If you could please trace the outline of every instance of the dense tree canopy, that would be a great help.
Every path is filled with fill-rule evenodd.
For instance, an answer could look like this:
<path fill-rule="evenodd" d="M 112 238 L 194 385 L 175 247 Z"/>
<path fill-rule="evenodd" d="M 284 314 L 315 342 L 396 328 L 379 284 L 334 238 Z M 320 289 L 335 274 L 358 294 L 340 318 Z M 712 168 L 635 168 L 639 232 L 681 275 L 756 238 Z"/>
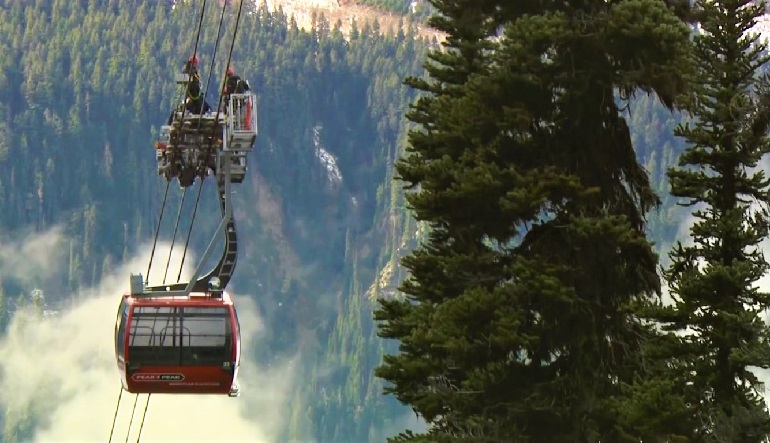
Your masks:
<path fill-rule="evenodd" d="M 285 413 L 287 429 L 281 441 L 381 441 L 388 425 L 410 410 L 380 395 L 382 384 L 370 374 L 384 346 L 373 333 L 370 304 L 364 295 L 382 261 L 380 254 L 390 232 L 381 222 L 391 210 L 388 168 L 404 135 L 402 111 L 414 95 L 400 83 L 405 76 L 418 74 L 426 42 L 416 38 L 413 28 L 382 37 L 374 24 L 358 23 L 346 38 L 335 24 L 318 17 L 316 29 L 302 32 L 288 16 L 260 8 L 243 13 L 233 54 L 233 65 L 259 95 L 259 136 L 250 160 L 250 173 L 233 198 L 240 240 L 239 261 L 230 290 L 256 299 L 266 332 L 257 349 L 244 350 L 265 365 L 299 353 L 297 377 L 314 382 L 297 384 Z M 172 79 L 192 51 L 202 2 L 182 2 L 172 11 L 165 2 L 39 0 L 31 2 L 0 0 L 0 244 L 28 228 L 41 232 L 55 225 L 65 228 L 63 281 L 33 281 L 28 288 L 0 264 L 1 308 L 17 311 L 16 300 L 26 300 L 36 285 L 46 289 L 46 302 L 56 307 L 111 272 L 153 236 L 165 184 L 157 175 L 152 141 L 181 94 Z M 25 411 L 18 404 L 0 413 L 6 441 L 27 441 L 40 422 L 30 412 L 49 411 L 54 405 L 42 404 Z M 212 185 L 205 185 L 190 244 L 200 254 L 219 218 Z M 219 2 L 208 2 L 199 48 L 203 86 L 207 83 L 220 13 Z M 227 11 L 207 99 L 216 104 L 236 14 L 233 9 Z M 173 183 L 161 234 L 170 241 L 181 193 Z M 188 194 L 179 232 L 187 227 L 195 198 Z"/>
<path fill-rule="evenodd" d="M 727 0 L 718 2 L 696 1 L 702 32 L 695 37 L 694 50 L 698 67 L 697 88 L 693 97 L 693 113 L 697 121 L 677 127 L 676 134 L 687 141 L 688 147 L 679 160 L 679 167 L 670 169 L 671 195 L 685 199 L 682 203 L 696 208 L 688 243 L 678 243 L 671 253 L 672 263 L 665 274 L 671 291 L 672 305 L 653 307 L 649 317 L 661 323 L 670 334 L 649 346 L 648 354 L 651 359 L 669 362 L 659 373 L 662 379 L 675 381 L 670 385 L 683 400 L 679 410 L 657 411 L 688 420 L 691 442 L 725 441 L 765 442 L 770 434 L 770 420 L 760 384 L 751 367 L 770 368 L 770 330 L 759 314 L 770 307 L 770 295 L 757 287 L 757 282 L 770 268 L 759 247 L 770 226 L 767 213 L 770 200 L 770 182 L 762 170 L 756 170 L 762 157 L 770 150 L 770 141 L 767 135 L 770 124 L 770 85 L 760 72 L 769 59 L 757 35 L 747 34 L 764 11 L 765 3 L 746 0 Z"/>
<path fill-rule="evenodd" d="M 372 6 L 384 9 L 390 11 L 403 14 L 407 13 L 409 11 L 412 0 L 356 0 L 359 4 Z"/>
<path fill-rule="evenodd" d="M 335 25 L 318 17 L 314 29 L 303 33 L 289 17 L 258 6 L 243 16 L 233 56 L 234 66 L 259 94 L 260 133 L 247 178 L 234 199 L 242 252 L 231 290 L 257 299 L 266 334 L 255 349 L 244 350 L 266 366 L 287 355 L 296 360 L 298 382 L 285 407 L 286 430 L 278 441 L 382 441 L 414 423 L 413 414 L 392 396 L 381 396 L 383 383 L 371 373 L 384 354 L 397 352 L 392 343 L 379 339 L 371 315 L 375 297 L 393 298 L 407 273 L 397 262 L 422 240 L 430 240 L 405 261 L 413 276 L 402 288 L 421 305 L 393 304 L 406 313 L 391 336 L 424 338 L 413 353 L 437 358 L 411 361 L 407 370 L 421 377 L 402 381 L 398 394 L 435 425 L 430 441 L 459 434 L 570 440 L 574 435 L 605 434 L 615 420 L 625 432 L 670 432 L 670 428 L 650 422 L 643 396 L 637 383 L 624 392 L 601 377 L 609 372 L 625 379 L 637 361 L 624 357 L 638 345 L 622 328 L 638 326 L 627 315 L 598 307 L 603 299 L 620 302 L 658 286 L 649 279 L 654 258 L 640 233 L 640 218 L 655 199 L 631 151 L 612 87 L 653 88 L 669 102 L 680 87 L 670 63 L 678 60 L 679 24 L 652 0 L 623 0 L 612 11 L 605 1 L 591 1 L 581 10 L 553 9 L 541 15 L 532 2 L 514 2 L 433 0 L 445 13 L 431 22 L 449 34 L 450 51 L 431 53 L 430 79 L 410 78 L 411 90 L 399 83 L 407 76 L 418 76 L 426 42 L 415 38 L 413 29 L 382 37 L 376 25 L 355 24 L 347 39 Z M 0 0 L 0 245 L 26 228 L 39 232 L 60 224 L 66 233 L 64 281 L 21 282 L 0 263 L 0 330 L 26 305 L 37 316 L 44 302 L 55 306 L 108 274 L 153 235 L 164 184 L 156 175 L 151 141 L 180 94 L 171 79 L 193 47 L 201 2 L 147 2 L 38 0 L 33 2 Z M 677 157 L 679 144 L 668 129 L 678 120 L 653 95 L 638 97 L 626 115 L 637 156 L 649 171 L 654 189 L 667 192 L 666 168 Z M 0 413 L 4 441 L 29 440 L 53 404 L 10 405 Z M 422 222 L 412 218 L 398 183 L 392 183 L 393 165 L 407 141 L 403 112 L 418 92 L 424 95 L 409 114 L 415 130 L 397 173 L 424 189 L 408 198 Z M 205 188 L 191 243 L 200 251 L 219 219 L 211 188 Z M 206 85 L 220 11 L 212 6 L 206 14 L 199 48 Z M 669 242 L 677 229 L 676 211 L 666 208 L 654 214 L 651 232 Z M 220 44 L 207 98 L 213 104 L 224 68 L 225 52 Z M 230 37 L 235 13 L 225 14 L 224 37 Z M 371 0 L 378 5 L 404 7 L 405 2 Z M 176 207 L 182 195 L 173 191 L 167 209 Z M 551 409 L 533 412 L 533 407 L 556 399 Z M 602 334 L 621 338 L 602 348 Z M 619 245 L 626 249 L 622 261 L 612 251 Z M 161 228 L 170 238 L 173 216 Z M 590 170 L 610 171 L 610 177 L 591 175 Z M 505 30 L 501 42 L 484 40 Z M 586 280 L 585 274 L 605 276 L 601 281 Z M 634 191 L 646 201 L 627 200 Z M 32 288 L 50 289 L 44 298 Z M 601 157 L 610 146 L 617 155 Z M 553 394 L 566 388 L 572 397 Z"/>
<path fill-rule="evenodd" d="M 430 224 L 429 239 L 402 261 L 411 274 L 401 288 L 407 299 L 384 299 L 376 314 L 382 336 L 400 340 L 400 353 L 387 357 L 376 373 L 394 385 L 387 389 L 431 423 L 429 434 L 440 441 L 594 442 L 599 441 L 639 441 L 638 423 L 623 419 L 631 397 L 623 385 L 632 381 L 640 368 L 639 353 L 644 338 L 655 333 L 628 311 L 633 300 L 653 296 L 661 289 L 656 270 L 657 258 L 645 236 L 645 215 L 660 202 L 633 150 L 629 128 L 612 93 L 620 91 L 623 99 L 640 90 L 654 93 L 670 108 L 685 89 L 689 67 L 688 29 L 672 7 L 660 0 L 632 0 L 609 3 L 597 0 L 576 6 L 539 6 L 493 1 L 475 2 L 473 8 L 461 1 L 436 2 L 444 16 L 431 21 L 449 33 L 447 53 L 431 53 L 430 80 L 412 80 L 411 85 L 430 94 L 418 100 L 408 117 L 422 127 L 412 132 L 407 153 L 396 166 L 401 181 L 420 188 L 406 197 L 417 218 Z M 494 44 L 487 38 L 502 27 L 503 37 Z M 406 432 L 397 441 L 424 441 Z"/>

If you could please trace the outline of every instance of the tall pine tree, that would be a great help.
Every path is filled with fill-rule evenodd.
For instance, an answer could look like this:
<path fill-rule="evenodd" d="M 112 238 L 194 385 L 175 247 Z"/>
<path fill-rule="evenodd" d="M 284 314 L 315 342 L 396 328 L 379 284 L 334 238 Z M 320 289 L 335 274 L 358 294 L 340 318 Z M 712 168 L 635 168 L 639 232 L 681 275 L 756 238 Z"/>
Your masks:
<path fill-rule="evenodd" d="M 696 1 L 696 11 L 703 31 L 694 38 L 694 54 L 697 59 L 699 87 L 693 101 L 694 124 L 680 125 L 674 133 L 688 140 L 689 146 L 679 159 L 679 167 L 669 170 L 672 195 L 686 199 L 683 205 L 700 207 L 692 213 L 695 221 L 690 231 L 692 244 L 678 243 L 670 254 L 672 263 L 665 273 L 673 300 L 671 305 L 653 307 L 650 318 L 662 324 L 669 335 L 647 350 L 650 357 L 667 362 L 660 378 L 673 381 L 671 387 L 680 391 L 688 407 L 677 414 L 690 420 L 690 442 L 722 441 L 759 442 L 770 436 L 770 420 L 757 378 L 749 367 L 770 368 L 770 331 L 758 314 L 770 306 L 768 294 L 757 289 L 757 281 L 768 271 L 768 264 L 759 247 L 770 227 L 768 181 L 763 171 L 751 172 L 770 148 L 767 132 L 770 121 L 770 101 L 767 79 L 760 76 L 760 70 L 768 59 L 757 35 L 748 33 L 763 13 L 765 4 L 748 0 Z"/>
<path fill-rule="evenodd" d="M 625 403 L 620 381 L 630 382 L 638 369 L 638 351 L 644 338 L 654 332 L 634 318 L 626 309 L 633 300 L 659 291 L 655 255 L 644 234 L 644 214 L 659 202 L 643 169 L 636 160 L 627 126 L 613 95 L 618 89 L 626 97 L 639 89 L 656 93 L 670 107 L 685 84 L 683 69 L 688 51 L 688 29 L 667 3 L 660 0 L 593 1 L 574 6 L 564 4 L 535 7 L 531 2 L 435 2 L 438 9 L 449 16 L 465 9 L 482 13 L 484 24 L 504 25 L 504 36 L 477 60 L 482 65 L 469 73 L 450 65 L 435 70 L 432 92 L 409 117 L 423 128 L 411 134 L 409 154 L 396 165 L 402 180 L 420 190 L 406 196 L 418 219 L 430 223 L 430 239 L 402 261 L 411 274 L 401 288 L 407 299 L 385 300 L 374 316 L 381 321 L 380 335 L 400 340 L 400 354 L 386 357 L 377 374 L 393 384 L 390 391 L 430 422 L 431 441 L 597 442 L 639 442 L 633 423 L 625 428 L 617 425 Z M 420 436 L 404 433 L 397 441 L 425 441 Z M 481 48 L 475 41 L 460 48 Z M 449 89 L 441 85 L 461 78 Z"/>

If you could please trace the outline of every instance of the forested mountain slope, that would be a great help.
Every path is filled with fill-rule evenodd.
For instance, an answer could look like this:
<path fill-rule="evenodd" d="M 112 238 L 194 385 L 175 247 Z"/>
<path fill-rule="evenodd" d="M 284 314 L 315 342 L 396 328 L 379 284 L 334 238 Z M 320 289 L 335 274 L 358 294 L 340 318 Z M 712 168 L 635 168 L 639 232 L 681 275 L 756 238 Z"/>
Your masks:
<path fill-rule="evenodd" d="M 284 430 L 275 441 L 361 442 L 378 441 L 402 428 L 410 410 L 381 395 L 382 383 L 371 375 L 387 344 L 376 338 L 371 317 L 374 296 L 393 289 L 403 275 L 396 260 L 415 244 L 420 229 L 405 209 L 398 185 L 391 181 L 393 163 L 405 141 L 404 112 L 414 96 L 401 82 L 406 75 L 420 75 L 426 44 L 410 29 L 383 38 L 370 26 L 353 30 L 347 42 L 340 31 L 321 19 L 313 32 L 302 32 L 284 15 L 255 8 L 241 19 L 232 62 L 259 94 L 259 134 L 248 177 L 233 200 L 242 244 L 231 290 L 255 299 L 267 336 L 247 352 L 265 363 L 289 356 L 297 359 L 298 381 L 283 408 Z M 94 285 L 153 237 L 165 184 L 156 174 L 152 141 L 180 94 L 172 79 L 194 47 L 199 2 L 178 5 L 174 10 L 158 2 L 39 0 L 33 2 L 1 1 L 0 21 L 0 233 L 11 236 L 29 228 L 41 233 L 60 225 L 69 239 L 66 270 L 60 281 L 48 278 L 19 279 L 0 265 L 4 313 L 11 313 L 18 297 L 42 287 L 51 307 Z M 673 160 L 677 145 L 669 135 L 673 117 L 642 97 L 631 112 L 638 151 L 662 188 L 666 166 Z M 42 421 L 35 411 L 46 410 L 46 405 L 21 410 L 11 402 L 1 412 L 6 442 L 29 439 Z M 204 193 L 191 246 L 200 253 L 219 218 L 212 192 Z M 199 48 L 204 84 L 208 76 L 220 11 L 212 7 L 206 13 Z M 658 213 L 655 228 L 657 238 L 669 242 L 677 227 L 671 212 Z M 215 105 L 227 51 L 220 46 L 207 99 Z M 224 43 L 229 41 L 235 18 L 234 9 L 225 14 Z M 174 188 L 168 206 L 175 209 L 182 195 Z M 163 228 L 170 238 L 169 222 Z"/>

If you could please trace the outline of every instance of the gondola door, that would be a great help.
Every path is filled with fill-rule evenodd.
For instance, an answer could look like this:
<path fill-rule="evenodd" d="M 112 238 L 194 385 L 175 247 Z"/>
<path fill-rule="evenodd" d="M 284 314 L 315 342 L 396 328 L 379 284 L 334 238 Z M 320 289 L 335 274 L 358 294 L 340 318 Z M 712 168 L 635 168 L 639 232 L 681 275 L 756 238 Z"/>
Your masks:
<path fill-rule="evenodd" d="M 121 373 L 121 382 L 124 388 L 127 389 L 125 360 L 126 346 L 126 330 L 130 306 L 126 298 L 123 298 L 119 307 L 118 312 L 115 329 L 115 350 L 118 368 Z"/>

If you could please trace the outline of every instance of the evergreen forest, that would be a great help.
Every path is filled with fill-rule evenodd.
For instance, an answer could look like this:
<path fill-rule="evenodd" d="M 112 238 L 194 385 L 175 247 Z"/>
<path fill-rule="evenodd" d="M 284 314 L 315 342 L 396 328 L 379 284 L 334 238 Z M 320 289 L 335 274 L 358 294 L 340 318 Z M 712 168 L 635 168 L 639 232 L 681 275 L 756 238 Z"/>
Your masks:
<path fill-rule="evenodd" d="M 228 290 L 257 306 L 260 334 L 243 349 L 248 365 L 292 368 L 292 384 L 272 408 L 279 413 L 270 442 L 522 442 L 642 442 L 770 442 L 770 420 L 762 382 L 770 365 L 770 330 L 762 317 L 770 302 L 763 283 L 769 267 L 763 252 L 770 227 L 770 181 L 763 173 L 770 144 L 770 83 L 765 75 L 766 47 L 750 30 L 764 14 L 765 2 L 749 0 L 593 0 L 574 3 L 488 0 L 356 1 L 397 14 L 414 14 L 448 36 L 444 45 L 419 37 L 409 19 L 398 32 L 383 34 L 377 22 L 354 23 L 349 33 L 319 14 L 307 31 L 281 10 L 270 10 L 263 2 L 224 2 L 171 2 L 107 0 L 0 0 L 0 334 L 0 352 L 26 347 L 23 362 L 48 351 L 17 343 L 22 324 L 45 325 L 84 304 L 98 287 L 114 296 L 103 338 L 108 348 L 120 295 L 129 275 L 114 275 L 150 248 L 161 207 L 191 209 L 193 199 L 172 183 L 167 201 L 152 146 L 181 93 L 173 79 L 192 52 L 199 54 L 206 101 L 216 107 L 236 23 L 231 64 L 259 96 L 259 131 L 247 176 L 232 198 L 239 235 L 239 261 Z M 8 395 L 16 366 L 0 360 L 0 442 L 31 441 L 52 425 L 64 388 L 50 381 L 22 386 L 23 398 Z M 204 185 L 189 248 L 200 256 L 220 218 L 211 183 Z M 174 214 L 161 222 L 161 239 L 171 242 Z M 263 412 L 243 405 L 239 412 L 244 420 L 257 420 Z M 53 234 L 62 239 L 55 248 L 40 246 Z"/>
<path fill-rule="evenodd" d="M 358 0 L 358 3 L 364 5 L 369 5 L 384 9 L 385 10 L 391 11 L 403 14 L 409 13 L 410 4 L 413 3 L 409 0 Z"/>

